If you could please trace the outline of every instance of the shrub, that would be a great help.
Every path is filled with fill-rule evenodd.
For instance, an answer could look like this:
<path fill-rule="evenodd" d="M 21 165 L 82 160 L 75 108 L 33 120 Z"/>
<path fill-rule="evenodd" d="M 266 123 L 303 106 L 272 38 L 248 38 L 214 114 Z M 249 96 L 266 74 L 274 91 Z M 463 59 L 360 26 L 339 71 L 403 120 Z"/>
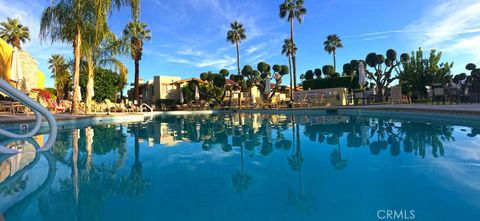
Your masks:
<path fill-rule="evenodd" d="M 358 77 L 337 77 L 335 78 L 329 78 L 321 79 L 307 80 L 303 82 L 303 86 L 304 90 L 313 89 L 311 90 L 317 89 L 338 88 L 351 88 L 356 89 L 360 88 L 359 84 L 358 83 Z"/>

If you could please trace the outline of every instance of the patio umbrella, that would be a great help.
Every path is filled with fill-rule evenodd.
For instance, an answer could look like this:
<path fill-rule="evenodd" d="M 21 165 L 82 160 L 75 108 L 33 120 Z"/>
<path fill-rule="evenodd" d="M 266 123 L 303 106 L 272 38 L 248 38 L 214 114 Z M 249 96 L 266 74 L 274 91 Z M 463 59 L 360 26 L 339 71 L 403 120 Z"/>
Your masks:
<path fill-rule="evenodd" d="M 183 92 L 184 91 L 180 90 L 180 96 L 179 100 L 182 105 L 184 102 L 184 97 Z"/>
<path fill-rule="evenodd" d="M 197 83 L 195 86 L 195 100 L 199 100 L 200 98 L 199 90 L 198 85 Z"/>
<path fill-rule="evenodd" d="M 365 80 L 365 67 L 363 63 L 364 62 L 359 62 L 359 83 L 360 85 L 364 85 L 366 81 Z"/>
<path fill-rule="evenodd" d="M 86 167 L 88 172 L 91 168 L 92 156 L 93 150 L 93 146 L 94 130 L 90 127 L 89 127 L 85 129 L 86 137 L 86 142 L 87 160 Z"/>
<path fill-rule="evenodd" d="M 17 48 L 18 47 L 14 47 L 12 55 L 12 63 L 10 78 L 14 83 L 15 81 L 15 86 L 17 89 L 21 89 L 21 82 L 23 79 L 23 75 L 20 58 L 19 57 L 19 52 Z"/>
<path fill-rule="evenodd" d="M 200 133 L 201 125 L 197 123 L 195 129 L 196 129 L 197 141 L 200 141 Z"/>
<path fill-rule="evenodd" d="M 82 89 L 78 88 L 79 92 L 78 93 L 78 101 L 81 102 L 82 100 L 81 90 Z"/>
<path fill-rule="evenodd" d="M 270 94 L 271 90 L 270 83 L 270 75 L 267 75 L 265 85 L 265 91 L 264 89 L 265 94 Z"/>
<path fill-rule="evenodd" d="M 362 145 L 367 145 L 369 140 L 368 129 L 370 129 L 366 126 L 361 126 L 360 130 L 361 142 Z"/>

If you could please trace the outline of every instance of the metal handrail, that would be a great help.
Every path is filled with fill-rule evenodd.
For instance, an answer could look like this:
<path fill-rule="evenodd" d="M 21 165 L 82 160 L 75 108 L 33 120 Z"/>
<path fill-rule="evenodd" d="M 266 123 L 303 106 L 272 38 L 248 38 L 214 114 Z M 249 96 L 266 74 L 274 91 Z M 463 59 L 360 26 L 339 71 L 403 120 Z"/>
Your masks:
<path fill-rule="evenodd" d="M 147 104 L 146 103 L 142 103 L 140 107 L 141 112 L 143 112 L 143 108 L 144 106 L 148 108 L 150 111 L 151 112 L 153 112 L 153 108 Z"/>
<path fill-rule="evenodd" d="M 0 91 L 17 100 L 22 103 L 27 107 L 31 109 L 35 114 L 35 124 L 33 128 L 30 132 L 23 134 L 18 134 L 14 133 L 1 129 L 0 130 L 0 135 L 6 136 L 10 138 L 21 139 L 30 138 L 36 135 L 41 125 L 41 116 L 45 117 L 49 125 L 50 129 L 49 136 L 47 141 L 41 148 L 37 149 L 37 152 L 49 151 L 54 144 L 56 140 L 57 134 L 57 124 L 55 119 L 53 115 L 44 107 L 37 102 L 33 100 L 29 97 L 18 90 L 5 81 L 0 78 Z M 0 154 L 14 154 L 19 153 L 19 151 L 8 148 L 0 144 Z"/>

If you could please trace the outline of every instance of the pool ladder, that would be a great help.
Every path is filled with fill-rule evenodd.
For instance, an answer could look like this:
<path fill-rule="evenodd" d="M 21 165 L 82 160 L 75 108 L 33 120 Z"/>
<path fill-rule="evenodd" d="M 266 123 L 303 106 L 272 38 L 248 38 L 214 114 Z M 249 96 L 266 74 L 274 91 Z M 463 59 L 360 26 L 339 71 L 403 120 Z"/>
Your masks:
<path fill-rule="evenodd" d="M 145 107 L 149 109 L 151 113 L 152 112 L 154 111 L 152 107 L 145 103 L 142 103 L 140 107 L 140 111 L 143 112 L 143 107 Z"/>
<path fill-rule="evenodd" d="M 36 135 L 40 128 L 42 119 L 42 115 L 46 119 L 48 123 L 50 128 L 50 132 L 47 140 L 44 145 L 36 150 L 38 152 L 42 152 L 50 150 L 54 144 L 56 140 L 57 134 L 57 124 L 55 119 L 53 115 L 44 107 L 20 91 L 13 87 L 7 82 L 1 79 L 0 80 L 0 91 L 6 94 L 10 97 L 15 99 L 22 103 L 33 111 L 35 115 L 35 124 L 32 130 L 24 134 L 17 134 L 0 128 L 0 135 L 5 136 L 12 139 L 27 139 L 31 138 Z M 0 143 L 0 154 L 15 154 L 20 152 L 18 150 L 10 149 Z"/>

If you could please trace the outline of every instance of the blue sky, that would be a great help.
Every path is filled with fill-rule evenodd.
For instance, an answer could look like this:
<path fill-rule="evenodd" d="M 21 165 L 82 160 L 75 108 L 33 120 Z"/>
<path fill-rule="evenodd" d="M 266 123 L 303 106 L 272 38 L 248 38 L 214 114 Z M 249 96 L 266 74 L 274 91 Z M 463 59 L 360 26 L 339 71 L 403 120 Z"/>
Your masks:
<path fill-rule="evenodd" d="M 337 34 L 343 39 L 344 48 L 337 51 L 337 66 L 341 66 L 352 59 L 364 59 L 369 52 L 383 53 L 391 47 L 399 53 L 410 52 L 421 46 L 425 51 L 433 48 L 443 51 L 443 61 L 455 61 L 454 74 L 464 72 L 465 65 L 470 62 L 480 64 L 480 1 L 476 0 L 348 0 L 305 0 L 308 12 L 302 24 L 295 23 L 295 38 L 298 49 L 297 60 L 299 73 L 333 63 L 332 57 L 325 52 L 322 45 L 327 35 L 333 33 Z M 141 77 L 148 80 L 155 75 L 171 75 L 185 78 L 195 76 L 204 71 L 218 71 L 223 67 L 235 72 L 235 47 L 225 40 L 230 21 L 238 20 L 245 25 L 248 39 L 241 44 L 241 65 L 249 64 L 256 65 L 260 60 L 272 64 L 287 64 L 287 59 L 280 53 L 283 40 L 289 35 L 289 24 L 278 17 L 278 6 L 283 0 L 142 0 L 141 20 L 148 24 L 153 36 L 152 40 L 144 44 L 144 54 L 141 64 Z M 47 42 L 40 42 L 38 38 L 39 22 L 42 10 L 49 4 L 50 0 L 0 0 L 0 20 L 4 20 L 8 17 L 17 17 L 31 29 L 32 40 L 23 47 L 36 58 L 42 71 L 50 76 L 47 61 L 49 56 L 56 53 L 71 57 L 72 53 L 71 46 Z M 113 14 L 110 19 L 110 24 L 115 33 L 119 35 L 130 18 L 130 10 L 124 9 Z M 129 70 L 129 82 L 133 81 L 133 61 L 127 57 L 122 57 Z M 47 78 L 47 86 L 53 86 L 53 80 Z"/>

